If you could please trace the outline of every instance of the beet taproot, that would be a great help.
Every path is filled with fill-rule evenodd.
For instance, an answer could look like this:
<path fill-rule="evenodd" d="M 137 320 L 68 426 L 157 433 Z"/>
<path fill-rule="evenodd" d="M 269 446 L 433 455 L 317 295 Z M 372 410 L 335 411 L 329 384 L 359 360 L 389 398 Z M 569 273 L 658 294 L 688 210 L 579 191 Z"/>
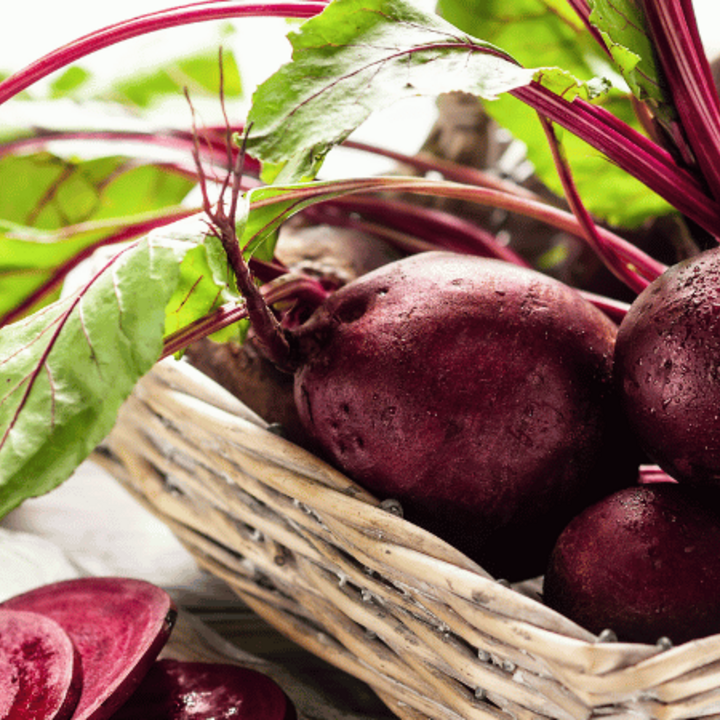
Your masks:
<path fill-rule="evenodd" d="M 386 265 L 337 290 L 294 335 L 301 363 L 295 374 L 295 396 L 300 417 L 329 460 L 376 495 L 401 501 L 407 519 L 433 532 L 473 558 L 494 576 L 517 580 L 542 573 L 554 540 L 570 518 L 585 506 L 632 480 L 636 469 L 630 455 L 622 452 L 612 370 L 616 325 L 571 288 L 543 274 L 499 261 L 444 252 L 427 252 Z"/>
<path fill-rule="evenodd" d="M 63 628 L 77 649 L 82 664 L 83 688 L 72 720 L 107 720 L 128 698 L 136 688 L 169 638 L 177 613 L 172 601 L 165 591 L 145 581 L 115 577 L 93 577 L 74 579 L 48 584 L 13 597 L 0 604 L 0 609 L 29 611 L 51 618 Z"/>
<path fill-rule="evenodd" d="M 720 632 L 720 517 L 717 511 L 717 497 L 671 482 L 657 482 L 619 490 L 578 515 L 561 534 L 553 551 L 544 580 L 544 602 L 595 634 L 609 628 L 623 641 L 654 643 L 666 636 L 675 644 Z"/>
<path fill-rule="evenodd" d="M 294 720 L 297 716 L 294 706 L 282 689 L 269 677 L 257 671 L 231 664 L 181 661 L 165 658 L 155 662 L 129 701 L 113 716 L 111 720 L 134 720 L 141 717 L 145 720 Z"/>
<path fill-rule="evenodd" d="M 58 623 L 48 617 L 27 611 L 0 609 L 0 720 L 68 720 L 72 717 L 79 700 L 82 687 L 82 671 L 79 653 L 68 635 Z"/>
<path fill-rule="evenodd" d="M 720 249 L 713 249 L 674 265 L 647 287 L 632 304 L 619 329 L 616 345 L 615 370 L 624 408 L 630 425 L 647 454 L 670 475 L 678 480 L 713 485 L 720 483 Z"/>

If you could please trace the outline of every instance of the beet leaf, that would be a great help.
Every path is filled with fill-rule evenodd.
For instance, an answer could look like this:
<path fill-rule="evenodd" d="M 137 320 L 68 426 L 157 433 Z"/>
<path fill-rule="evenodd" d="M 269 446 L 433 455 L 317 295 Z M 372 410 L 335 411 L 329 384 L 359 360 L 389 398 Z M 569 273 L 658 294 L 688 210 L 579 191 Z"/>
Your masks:
<path fill-rule="evenodd" d="M 24 320 L 6 326 L 0 334 L 0 375 L 3 381 L 0 396 L 0 517 L 26 498 L 44 493 L 66 479 L 112 428 L 118 409 L 138 380 L 161 357 L 166 326 L 166 305 L 170 318 L 181 304 L 186 308 L 196 305 L 194 312 L 199 315 L 207 308 L 208 296 L 221 292 L 216 288 L 209 293 L 199 291 L 204 282 L 211 283 L 211 278 L 192 277 L 193 269 L 182 264 L 187 257 L 197 261 L 196 249 L 206 239 L 191 219 L 172 227 L 172 231 L 164 229 L 123 247 L 100 267 L 78 291 L 48 306 Z M 216 265 L 211 259 L 203 263 L 203 269 Z"/>
<path fill-rule="evenodd" d="M 374 111 L 401 99 L 423 95 L 433 96 L 452 90 L 464 90 L 485 98 L 495 98 L 498 94 L 528 84 L 534 73 L 520 67 L 505 53 L 490 45 L 469 37 L 435 15 L 422 12 L 405 0 L 335 0 L 323 13 L 307 21 L 290 36 L 293 47 L 293 61 L 282 68 L 256 91 L 248 120 L 253 124 L 248 145 L 251 154 L 258 155 L 268 164 L 287 164 L 283 178 L 289 180 L 314 176 L 330 148 L 341 142 Z"/>
<path fill-rule="evenodd" d="M 636 130 L 641 128 L 627 86 L 620 76 L 622 68 L 615 65 L 599 32 L 591 32 L 569 3 L 546 0 L 506 0 L 500 14 L 496 6 L 483 0 L 439 0 L 438 10 L 442 16 L 469 34 L 480 37 L 504 49 L 524 65 L 564 68 L 578 78 L 591 79 L 599 74 L 613 85 L 600 100 L 603 106 Z M 668 203 L 615 163 L 608 163 L 604 156 L 574 135 L 566 133 L 563 137 L 563 145 L 579 191 L 590 211 L 599 219 L 620 227 L 637 227 L 647 220 L 673 211 Z M 563 191 L 545 135 L 534 110 L 503 94 L 495 102 L 484 103 L 484 110 L 515 137 L 522 139 L 535 172 L 545 185 L 560 195 Z M 627 47 L 638 48 L 648 42 L 641 28 L 636 35 L 620 34 L 614 25 L 613 9 L 596 0 L 593 16 L 605 35 L 614 38 L 613 52 L 616 61 L 624 63 L 629 73 L 634 69 L 638 73 L 639 56 Z M 651 88 L 656 86 L 654 70 L 643 67 Z"/>
<path fill-rule="evenodd" d="M 668 95 L 662 72 L 657 63 L 657 58 L 645 25 L 645 21 L 641 6 L 633 0 L 589 0 L 593 9 L 589 19 L 599 29 L 617 68 L 627 82 L 635 97 L 642 101 L 652 103 L 654 109 L 665 108 L 673 118 L 675 114 Z"/>

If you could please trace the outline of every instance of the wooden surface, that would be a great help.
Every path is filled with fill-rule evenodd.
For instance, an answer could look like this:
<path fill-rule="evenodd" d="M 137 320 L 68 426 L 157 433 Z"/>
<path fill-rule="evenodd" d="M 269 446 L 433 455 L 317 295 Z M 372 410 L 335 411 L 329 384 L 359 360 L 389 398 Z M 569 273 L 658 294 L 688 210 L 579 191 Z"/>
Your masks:
<path fill-rule="evenodd" d="M 18 592 L 39 582 L 77 575 L 121 575 L 149 580 L 167 589 L 181 608 L 180 619 L 163 654 L 179 658 L 234 662 L 263 671 L 281 684 L 298 708 L 302 720 L 381 720 L 394 717 L 368 686 L 302 649 L 284 637 L 254 613 L 221 581 L 200 570 L 191 556 L 162 524 L 143 509 L 111 478 L 100 468 L 89 462 L 83 465 L 70 480 L 48 495 L 28 501 L 0 522 L 0 552 L 10 537 L 27 532 L 52 545 L 55 552 L 42 553 L 36 568 L 23 556 L 23 563 L 0 563 L 0 601 L 5 587 Z"/>

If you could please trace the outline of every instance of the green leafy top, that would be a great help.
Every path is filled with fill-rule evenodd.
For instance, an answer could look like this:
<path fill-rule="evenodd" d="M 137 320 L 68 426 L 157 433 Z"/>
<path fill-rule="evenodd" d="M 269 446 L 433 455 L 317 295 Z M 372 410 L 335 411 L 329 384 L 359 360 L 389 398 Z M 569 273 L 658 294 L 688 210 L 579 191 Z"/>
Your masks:
<path fill-rule="evenodd" d="M 534 79 L 567 99 L 577 96 L 611 105 L 624 121 L 637 125 L 625 84 L 608 56 L 564 3 L 548 0 L 439 0 L 438 9 L 452 22 L 421 11 L 405 0 L 336 0 L 321 14 L 307 21 L 289 36 L 293 46 L 293 61 L 282 68 L 256 91 L 249 119 L 252 125 L 248 148 L 263 161 L 265 181 L 289 182 L 314 178 L 331 148 L 345 139 L 374 111 L 406 97 L 462 90 L 486 100 L 487 111 L 527 145 L 529 157 L 542 181 L 560 195 L 562 191 L 545 135 L 533 111 L 506 94 Z M 617 225 L 637 226 L 648 217 L 670 212 L 670 205 L 573 136 L 563 139 L 581 194 L 594 214 Z M 597 193 L 598 182 L 613 192 Z M 657 81 L 648 68 L 648 84 Z"/>
<path fill-rule="evenodd" d="M 422 95 L 434 96 L 452 90 L 464 90 L 488 99 L 528 83 L 534 72 L 522 68 L 496 47 L 465 35 L 437 16 L 425 13 L 401 0 L 335 0 L 323 13 L 308 21 L 290 35 L 293 46 L 293 61 L 282 68 L 256 91 L 248 120 L 252 125 L 248 148 L 268 164 L 286 164 L 283 181 L 314 176 L 329 150 L 342 141 L 374 111 L 404 98 Z"/>
<path fill-rule="evenodd" d="M 661 72 L 657 65 L 654 51 L 645 27 L 643 14 L 640 6 L 632 0 L 589 0 L 592 8 L 591 20 L 601 32 L 616 64 L 636 97 L 641 101 L 650 100 L 657 106 L 666 103 L 666 92 Z"/>
<path fill-rule="evenodd" d="M 562 68 L 573 77 L 582 79 L 591 86 L 601 80 L 605 92 L 595 99 L 632 127 L 640 127 L 625 82 L 642 97 L 652 96 L 660 100 L 662 84 L 642 22 L 637 17 L 638 10 L 634 0 L 594 0 L 592 18 L 611 48 L 612 59 L 587 31 L 568 3 L 554 0 L 438 0 L 438 11 L 448 20 L 467 32 L 479 35 L 509 52 L 523 64 Z M 588 209 L 601 219 L 618 226 L 637 227 L 650 217 L 655 217 L 673 211 L 669 204 L 623 170 L 612 164 L 577 137 L 563 134 L 563 143 L 578 189 Z M 533 110 L 506 96 L 485 105 L 486 111 L 526 145 L 528 156 L 541 180 L 554 192 L 561 194 L 562 190 L 545 134 Z M 625 4 L 630 15 L 636 22 L 629 24 L 622 22 Z M 556 76 L 546 74 L 546 82 Z"/>

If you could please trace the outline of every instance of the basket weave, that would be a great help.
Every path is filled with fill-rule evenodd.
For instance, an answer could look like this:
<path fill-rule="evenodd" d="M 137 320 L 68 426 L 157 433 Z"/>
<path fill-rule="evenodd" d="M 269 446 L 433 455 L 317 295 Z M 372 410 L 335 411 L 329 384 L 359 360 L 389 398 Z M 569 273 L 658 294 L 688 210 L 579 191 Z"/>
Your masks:
<path fill-rule="evenodd" d="M 430 720 L 618 717 L 671 719 L 720 716 L 720 634 L 674 647 L 605 642 L 545 606 L 522 587 L 511 587 L 495 580 L 451 546 L 416 527 L 317 458 L 268 430 L 266 424 L 217 384 L 186 363 L 169 360 L 158 364 L 141 382 L 124 407 L 114 429 L 94 457 L 171 528 L 202 566 L 228 583 L 253 610 L 300 645 L 370 685 L 394 714 L 401 718 Z"/>

